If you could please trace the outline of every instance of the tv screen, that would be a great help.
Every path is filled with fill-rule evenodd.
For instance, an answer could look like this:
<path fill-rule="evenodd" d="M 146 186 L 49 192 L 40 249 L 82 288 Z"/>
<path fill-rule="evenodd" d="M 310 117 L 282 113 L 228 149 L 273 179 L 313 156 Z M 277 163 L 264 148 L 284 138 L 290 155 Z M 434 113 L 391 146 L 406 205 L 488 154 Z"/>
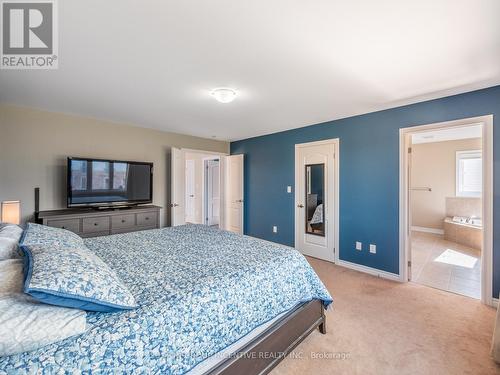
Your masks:
<path fill-rule="evenodd" d="M 79 158 L 69 157 L 67 166 L 68 176 L 68 192 L 67 203 L 68 207 L 87 206 L 105 206 L 142 204 L 152 202 L 152 193 L 153 163 L 123 161 Z"/>

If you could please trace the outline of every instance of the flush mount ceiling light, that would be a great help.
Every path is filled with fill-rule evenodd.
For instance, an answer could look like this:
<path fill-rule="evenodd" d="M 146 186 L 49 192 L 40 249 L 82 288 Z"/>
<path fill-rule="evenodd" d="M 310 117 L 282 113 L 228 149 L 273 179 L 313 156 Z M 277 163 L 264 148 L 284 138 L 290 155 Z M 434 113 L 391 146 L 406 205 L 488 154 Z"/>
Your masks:
<path fill-rule="evenodd" d="M 223 103 L 229 103 L 233 101 L 236 97 L 237 94 L 236 91 L 230 88 L 216 88 L 211 91 L 211 94 L 218 102 Z"/>

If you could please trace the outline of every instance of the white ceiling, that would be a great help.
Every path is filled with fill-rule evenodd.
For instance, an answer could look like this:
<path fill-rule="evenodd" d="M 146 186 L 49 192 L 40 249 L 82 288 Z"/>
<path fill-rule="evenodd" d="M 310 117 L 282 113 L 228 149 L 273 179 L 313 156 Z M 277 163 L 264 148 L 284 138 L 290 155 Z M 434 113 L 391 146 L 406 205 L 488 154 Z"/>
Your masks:
<path fill-rule="evenodd" d="M 444 129 L 421 132 L 412 135 L 412 144 L 430 143 L 448 141 L 465 139 L 478 138 L 482 137 L 482 124 L 472 124 L 471 125 L 463 127 L 448 128 Z"/>
<path fill-rule="evenodd" d="M 496 0 L 339 0 L 317 1 L 283 0 L 138 1 L 126 0 L 59 0 L 59 69 L 54 71 L 0 71 L 0 101 L 55 111 L 71 113 L 204 137 L 232 140 L 265 134 L 500 84 L 500 1 Z M 238 90 L 239 96 L 232 104 L 220 104 L 210 96 L 210 89 L 227 85 Z"/>

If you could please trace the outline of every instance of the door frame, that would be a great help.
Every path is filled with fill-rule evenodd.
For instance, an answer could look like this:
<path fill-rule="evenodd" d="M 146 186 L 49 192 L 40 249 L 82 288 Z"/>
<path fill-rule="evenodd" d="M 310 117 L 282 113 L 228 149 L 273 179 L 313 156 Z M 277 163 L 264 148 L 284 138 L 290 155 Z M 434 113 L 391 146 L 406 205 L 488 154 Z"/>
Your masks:
<path fill-rule="evenodd" d="M 334 138 L 325 140 L 309 142 L 305 143 L 295 144 L 295 161 L 294 168 L 295 172 L 294 199 L 294 247 L 297 248 L 296 246 L 299 241 L 299 235 L 296 229 L 298 220 L 300 220 L 299 215 L 299 211 L 296 206 L 302 197 L 298 197 L 297 187 L 299 183 L 300 173 L 303 173 L 302 169 L 298 172 L 298 149 L 311 146 L 328 145 L 334 145 L 334 203 L 333 215 L 334 225 L 334 239 L 333 243 L 334 249 L 334 263 L 339 263 L 339 194 L 339 180 L 340 172 L 339 174 L 340 158 L 340 138 Z"/>
<path fill-rule="evenodd" d="M 493 115 L 485 115 L 476 117 L 408 127 L 399 129 L 399 162 L 400 166 L 399 177 L 399 260 L 399 281 L 408 283 L 408 265 L 410 249 L 409 237 L 410 223 L 409 215 L 410 211 L 409 202 L 409 180 L 408 176 L 409 166 L 408 150 L 411 135 L 420 132 L 447 128 L 462 127 L 480 123 L 483 125 L 482 130 L 483 181 L 482 208 L 483 232 L 483 246 L 481 255 L 481 302 L 488 305 L 493 306 L 492 290 L 493 286 L 492 270 L 493 238 Z"/>
<path fill-rule="evenodd" d="M 231 155 L 228 153 L 213 151 L 209 151 L 198 149 L 193 149 L 181 147 L 179 149 L 186 153 L 195 153 L 207 155 L 213 155 L 214 158 L 219 158 L 219 167 L 222 171 L 223 165 L 224 167 L 223 161 L 224 157 Z M 224 229 L 225 227 L 225 202 L 221 197 L 220 205 L 219 228 Z M 220 187 L 220 196 L 222 197 L 225 196 L 225 177 L 220 172 Z M 202 200 L 202 215 L 204 215 L 204 205 Z M 174 171 L 170 171 L 170 172 L 171 179 Z M 202 216 L 202 222 L 204 222 L 204 216 Z M 202 190 L 205 189 L 203 185 Z M 202 196 L 204 193 L 202 191 Z M 185 190 L 184 193 L 185 196 Z M 169 194 L 172 195 L 172 193 Z"/>
<path fill-rule="evenodd" d="M 207 213 L 207 199 L 206 201 L 208 191 L 207 190 L 207 177 L 208 177 L 206 165 L 207 161 L 213 160 L 217 160 L 219 163 L 219 210 L 221 210 L 223 209 L 223 204 L 221 196 L 221 184 L 223 183 L 223 179 L 221 171 L 221 157 L 216 155 L 210 157 L 206 157 L 202 159 L 203 165 L 202 170 L 202 222 L 204 225 L 208 225 L 206 221 Z M 219 212 L 219 223 L 218 225 L 221 229 L 221 215 L 220 211 Z"/>

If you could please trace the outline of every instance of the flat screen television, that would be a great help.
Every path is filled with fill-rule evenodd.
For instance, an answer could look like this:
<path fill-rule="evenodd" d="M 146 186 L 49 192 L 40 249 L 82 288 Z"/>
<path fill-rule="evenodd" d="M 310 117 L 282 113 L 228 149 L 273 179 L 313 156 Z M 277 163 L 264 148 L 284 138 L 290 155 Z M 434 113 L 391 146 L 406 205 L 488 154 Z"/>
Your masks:
<path fill-rule="evenodd" d="M 106 207 L 145 204 L 152 202 L 153 168 L 153 163 L 95 159 L 69 157 L 67 164 L 67 207 Z"/>

